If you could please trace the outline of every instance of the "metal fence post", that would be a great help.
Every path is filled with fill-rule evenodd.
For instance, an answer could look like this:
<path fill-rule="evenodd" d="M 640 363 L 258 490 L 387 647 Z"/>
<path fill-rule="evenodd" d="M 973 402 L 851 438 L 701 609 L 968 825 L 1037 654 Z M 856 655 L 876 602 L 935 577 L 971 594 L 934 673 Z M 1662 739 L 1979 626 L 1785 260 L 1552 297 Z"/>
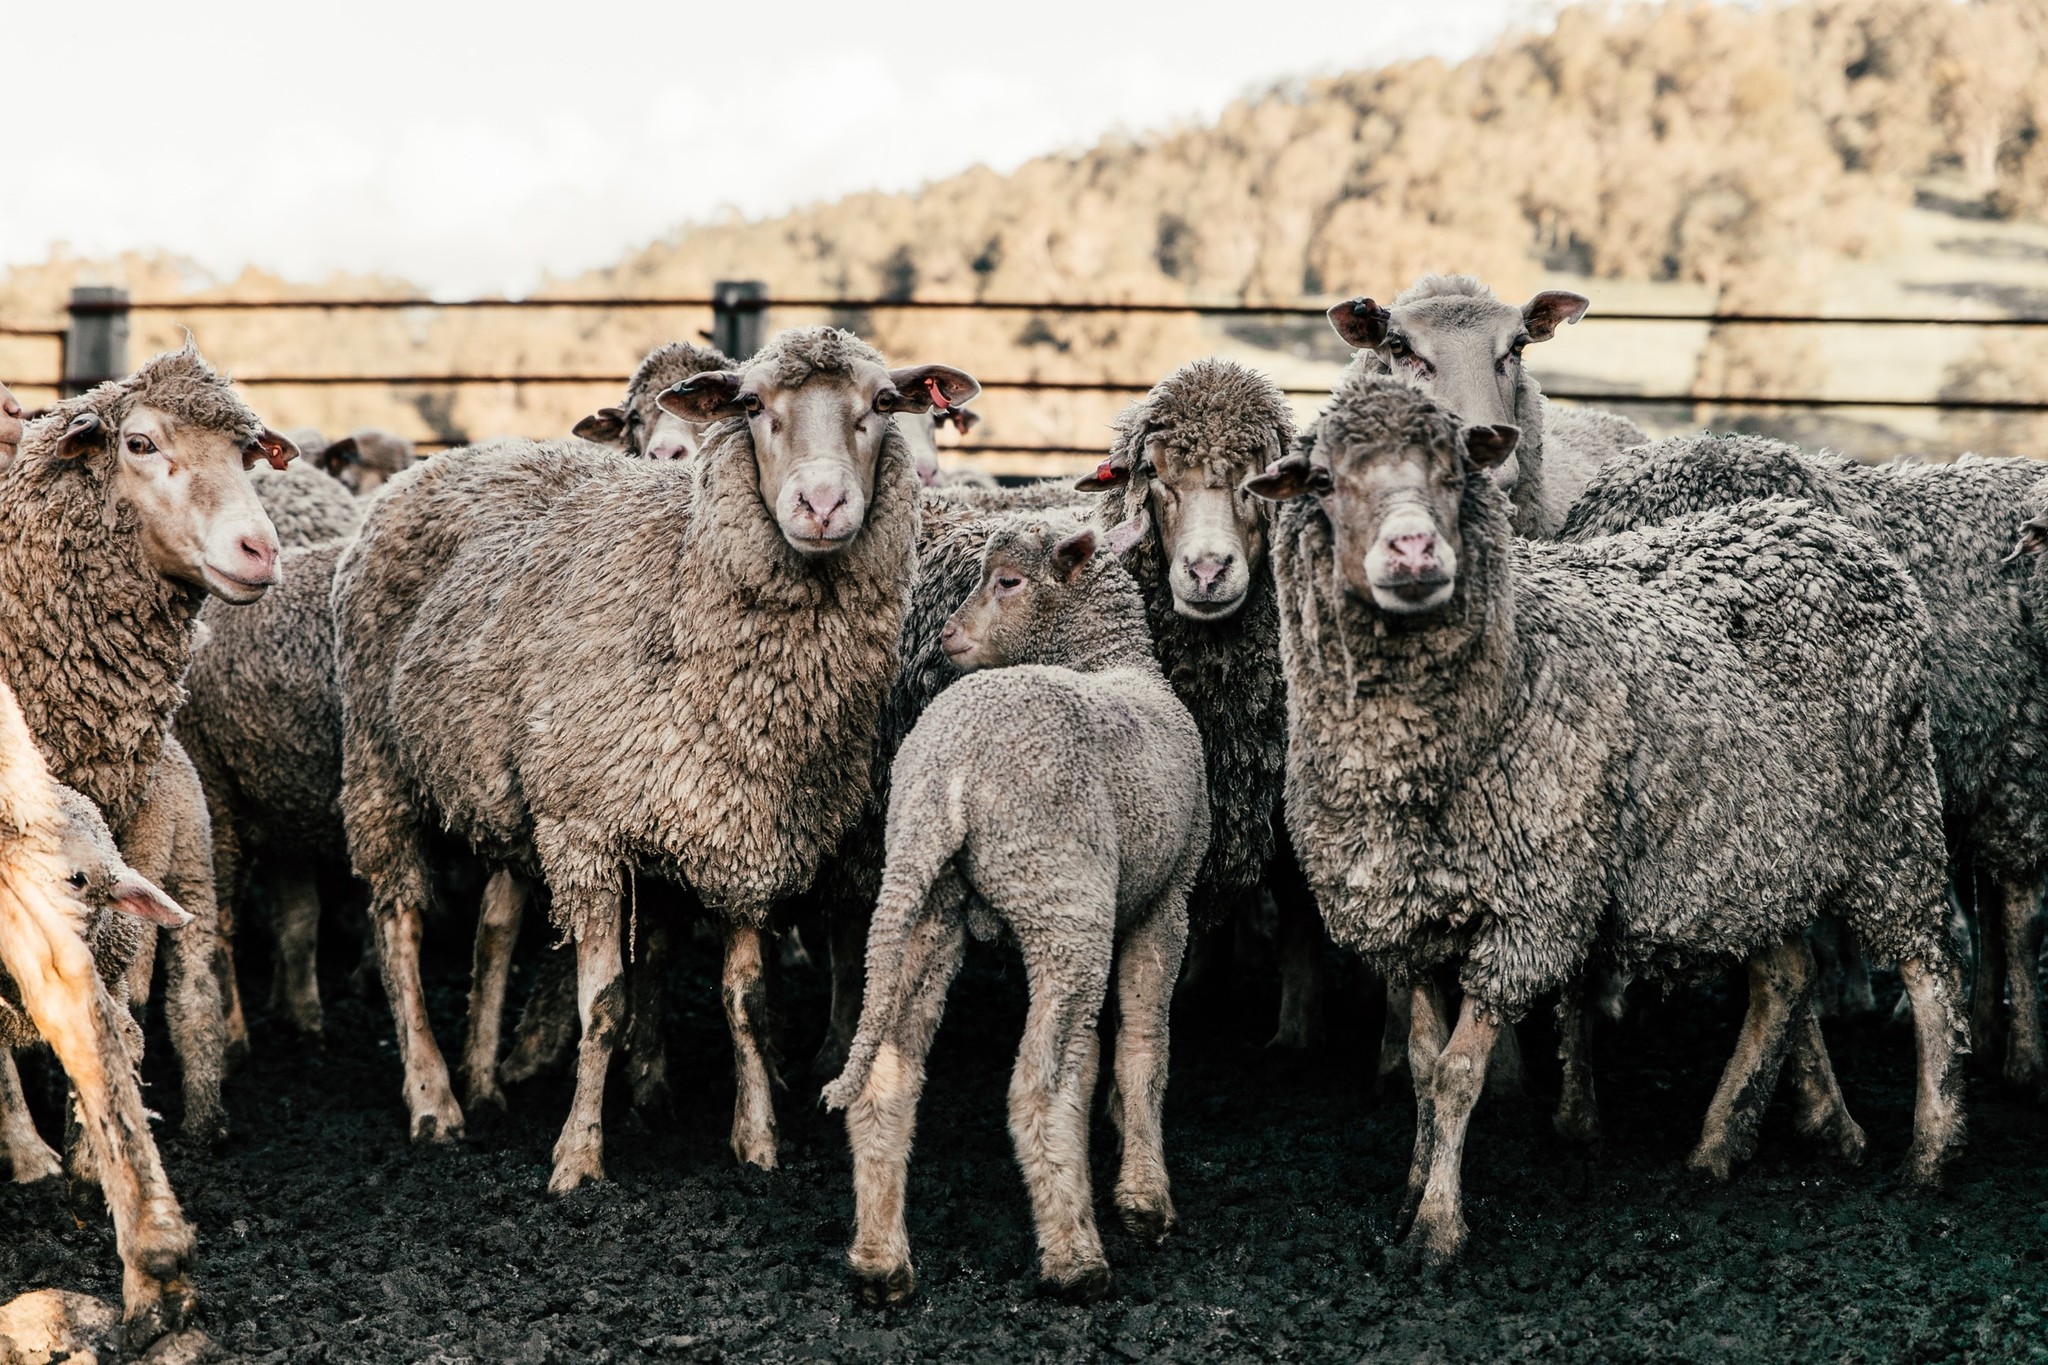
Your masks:
<path fill-rule="evenodd" d="M 713 290 L 713 345 L 727 356 L 742 362 L 759 350 L 764 340 L 765 314 L 769 303 L 767 286 L 761 281 L 717 281 Z"/>
<path fill-rule="evenodd" d="M 80 394 L 103 381 L 127 375 L 130 320 L 128 291 L 118 287 L 87 286 L 73 288 L 69 305 L 70 323 L 64 347 L 64 372 L 62 378 L 62 395 L 68 397 Z"/>

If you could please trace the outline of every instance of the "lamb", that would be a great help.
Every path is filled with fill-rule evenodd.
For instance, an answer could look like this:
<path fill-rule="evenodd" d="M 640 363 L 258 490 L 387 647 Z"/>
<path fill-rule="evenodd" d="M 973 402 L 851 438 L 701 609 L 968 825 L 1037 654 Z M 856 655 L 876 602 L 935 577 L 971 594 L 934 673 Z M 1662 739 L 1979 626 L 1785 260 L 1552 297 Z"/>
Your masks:
<path fill-rule="evenodd" d="M 739 1083 L 732 1146 L 742 1162 L 777 1164 L 769 1064 L 763 1052 L 762 932 L 775 901 L 801 893 L 859 812 L 914 565 L 915 478 L 890 413 L 924 411 L 934 385 L 952 405 L 979 392 L 971 376 L 939 364 L 888 370 L 874 350 L 842 330 L 785 331 L 740 369 L 700 374 L 664 394 L 662 409 L 712 428 L 694 464 L 634 460 L 565 445 L 530 456 L 458 451 L 407 472 L 386 489 L 337 567 L 334 600 L 344 721 L 342 810 L 355 872 L 369 884 L 385 979 L 399 1027 L 414 1139 L 446 1140 L 463 1124 L 421 1004 L 416 951 L 427 877 L 421 835 L 429 818 L 447 825 L 491 860 L 545 876 L 557 919 L 576 941 L 581 1039 L 575 1100 L 556 1151 L 550 1189 L 561 1193 L 601 1176 L 603 1079 L 623 1012 L 620 897 L 625 874 L 643 865 L 688 887 L 726 928 L 724 996 Z"/>
<path fill-rule="evenodd" d="M 1157 1242 L 1176 1222 L 1163 1158 L 1161 1115 L 1166 1081 L 1168 1011 L 1187 935 L 1187 899 L 1206 851 L 1209 816 L 1201 736 L 1152 656 L 1140 588 L 1098 545 L 1097 532 L 1037 520 L 990 536 L 980 588 L 953 614 L 941 636 L 950 660 L 969 675 L 936 699 L 905 740 L 893 766 L 882 893 L 868 941 L 866 999 L 846 1071 L 824 1092 L 828 1107 L 845 1110 L 854 1160 L 858 1231 L 848 1258 L 863 1299 L 899 1303 L 915 1285 L 903 1217 L 906 1170 L 925 1061 L 969 932 L 985 940 L 1006 929 L 1022 949 L 1032 997 L 1009 1095 L 1009 1125 L 1031 1197 L 1046 1286 L 1080 1300 L 1104 1295 L 1112 1279 L 1091 1210 L 1087 1126 L 1097 1067 L 1096 1025 L 1115 965 L 1118 1007 L 1115 1066 L 1122 1155 L 1114 1202 L 1132 1234 Z M 1137 543 L 1136 526 L 1103 538 L 1112 554 Z"/>
<path fill-rule="evenodd" d="M 676 341 L 650 352 L 635 370 L 619 406 L 602 408 L 574 424 L 573 435 L 598 444 L 610 445 L 645 458 L 661 460 L 693 459 L 701 448 L 708 423 L 689 420 L 659 405 L 666 392 L 697 375 L 738 369 L 734 362 L 716 349 Z"/>
<path fill-rule="evenodd" d="M 1550 406 L 1522 361 L 1525 346 L 1550 340 L 1561 325 L 1576 323 L 1590 307 L 1587 297 L 1563 290 L 1542 290 L 1519 308 L 1507 304 L 1471 275 L 1426 275 L 1397 296 L 1390 310 L 1363 296 L 1332 307 L 1327 316 L 1346 343 L 1361 348 L 1356 364 L 1413 385 L 1468 423 L 1512 423 L 1522 432 L 1515 455 L 1495 476 L 1513 503 L 1512 527 L 1523 536 L 1553 536 L 1578 495 L 1611 456 L 1649 439 L 1629 418 L 1594 409 Z"/>
<path fill-rule="evenodd" d="M 0 469 L 4 469 L 15 457 L 24 431 L 24 409 L 9 388 L 0 383 Z"/>
<path fill-rule="evenodd" d="M 62 402 L 27 428 L 19 458 L 0 479 L 0 596 L 19 608 L 0 614 L 0 676 L 10 683 L 55 775 L 102 809 L 128 861 L 197 918 L 195 924 L 167 937 L 167 1014 L 184 1073 L 186 1133 L 207 1140 L 226 1132 L 218 1090 L 225 1046 L 215 968 L 218 939 L 208 820 L 198 777 L 169 729 L 207 595 L 238 603 L 255 602 L 277 579 L 278 542 L 246 473 L 259 460 L 280 468 L 297 453 L 290 441 L 264 426 L 188 342 L 184 349 L 156 357 L 131 376 Z"/>
<path fill-rule="evenodd" d="M 36 1037 L 48 1042 L 71 1080 L 88 1147 L 94 1152 L 123 1267 L 126 1347 L 133 1352 L 186 1323 L 196 1303 L 190 1279 L 194 1244 L 151 1137 L 126 1033 L 135 1025 L 109 994 L 86 938 L 96 910 L 85 902 L 146 906 L 153 915 L 176 908 L 108 853 L 103 825 L 88 802 L 61 797 L 10 688 L 0 684 L 0 970 L 10 1015 L 25 1016 Z M 7 1081 L 15 1078 L 11 1057 L 0 1049 Z"/>
<path fill-rule="evenodd" d="M 1800 932 L 1818 910 L 1838 914 L 1878 953 L 1899 959 L 1918 1033 L 1918 1096 L 1906 1180 L 1930 1185 L 1962 1138 L 1958 1057 L 1964 1050 L 1960 973 L 1947 948 L 1942 845 L 1922 657 L 1928 626 L 1916 589 L 1880 546 L 1846 522 L 1789 501 L 1755 503 L 1585 545 L 1551 546 L 1515 538 L 1505 495 L 1488 474 L 1513 453 L 1513 427 L 1465 426 L 1400 380 L 1352 372 L 1318 421 L 1311 446 L 1249 482 L 1254 493 L 1287 501 L 1275 534 L 1275 562 L 1290 713 L 1286 798 L 1289 826 L 1333 937 L 1416 984 L 1410 1054 L 1419 1114 L 1403 1255 L 1437 1264 L 1456 1256 L 1466 1236 L 1458 1184 L 1464 1134 L 1496 1038 L 1541 995 L 1607 971 L 1671 978 L 1750 959 L 1750 1012 L 1690 1163 L 1718 1177 L 1753 1150 L 1760 1113 L 1788 1047 L 1793 1055 L 1800 1128 L 1861 1150 L 1803 1003 L 1812 965 Z M 1466 997 L 1447 1043 L 1437 1029 L 1432 972 L 1453 968 Z"/>
<path fill-rule="evenodd" d="M 2048 1047 L 2044 1047 L 2036 972 L 2042 880 L 2048 869 L 2048 755 L 2039 738 L 2048 732 L 2048 663 L 2024 596 L 2025 574 L 2004 562 L 2012 540 L 2013 514 L 2041 475 L 2035 460 L 1965 458 L 1947 466 L 1908 462 L 1875 466 L 1754 436 L 1701 434 L 1656 442 L 1608 469 L 1590 485 L 1562 528 L 1562 538 L 1580 542 L 1752 497 L 1794 495 L 1844 517 L 1878 538 L 1916 583 L 1929 610 L 1933 631 L 1928 650 L 1931 729 L 1951 843 L 1965 854 L 1955 870 L 1959 883 L 1981 873 L 1988 893 L 1977 895 L 1982 945 L 1976 983 L 1973 1037 L 1980 1055 L 1995 1056 L 2001 979 L 2010 995 L 2012 1012 L 2001 1072 L 2007 1083 L 2048 1098 Z"/>

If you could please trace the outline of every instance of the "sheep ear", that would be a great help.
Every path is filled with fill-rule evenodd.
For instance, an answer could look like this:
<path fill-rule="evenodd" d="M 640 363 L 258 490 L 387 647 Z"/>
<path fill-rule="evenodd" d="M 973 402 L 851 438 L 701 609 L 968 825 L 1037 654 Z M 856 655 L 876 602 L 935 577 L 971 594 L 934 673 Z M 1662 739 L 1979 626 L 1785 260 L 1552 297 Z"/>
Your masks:
<path fill-rule="evenodd" d="M 2048 514 L 2043 514 L 2021 524 L 2013 550 L 2002 563 L 2010 563 L 2028 555 L 2037 555 L 2048 549 Z"/>
<path fill-rule="evenodd" d="M 656 401 L 662 410 L 691 422 L 706 423 L 741 414 L 739 395 L 743 380 L 742 375 L 734 371 L 724 370 L 697 374 L 665 390 Z"/>
<path fill-rule="evenodd" d="M 1070 586 L 1078 582 L 1083 570 L 1096 551 L 1098 542 L 1096 531 L 1090 527 L 1070 535 L 1056 544 L 1052 552 L 1053 569 L 1063 582 Z"/>
<path fill-rule="evenodd" d="M 1272 463 L 1263 471 L 1246 479 L 1240 487 L 1245 491 L 1269 501 L 1287 501 L 1309 493 L 1321 494 L 1329 491 L 1334 482 L 1328 467 L 1313 461 L 1307 454 L 1297 453 Z"/>
<path fill-rule="evenodd" d="M 585 440 L 601 444 L 622 445 L 626 426 L 626 415 L 622 409 L 615 407 L 605 407 L 579 420 L 572 429 L 572 435 Z"/>
<path fill-rule="evenodd" d="M 104 423 L 97 413 L 87 410 L 73 418 L 60 436 L 56 448 L 56 456 L 61 459 L 76 459 L 101 448 L 105 445 L 106 431 Z"/>
<path fill-rule="evenodd" d="M 300 453 L 299 447 L 287 437 L 265 427 L 244 449 L 242 455 L 244 470 L 253 469 L 258 461 L 267 461 L 273 469 L 283 471 Z"/>
<path fill-rule="evenodd" d="M 1541 342 L 1550 339 L 1561 325 L 1574 324 L 1584 316 L 1591 302 L 1587 297 L 1570 291 L 1548 290 L 1534 295 L 1522 308 L 1525 329 L 1531 342 Z"/>
<path fill-rule="evenodd" d="M 362 462 L 356 436 L 350 435 L 329 443 L 317 456 L 317 463 L 328 474 L 338 477 L 345 470 Z"/>
<path fill-rule="evenodd" d="M 955 407 L 943 415 L 935 415 L 935 420 L 950 421 L 959 435 L 966 436 L 982 419 L 982 415 L 978 412 L 959 407 Z"/>
<path fill-rule="evenodd" d="M 970 401 L 981 393 L 979 382 L 965 372 L 946 365 L 928 364 L 891 370 L 888 375 L 892 388 L 884 391 L 877 398 L 878 410 L 886 412 L 944 412 Z"/>
<path fill-rule="evenodd" d="M 1500 466 L 1513 454 L 1519 440 L 1519 428 L 1511 424 L 1498 424 L 1489 426 L 1475 426 L 1463 428 L 1460 433 L 1460 441 L 1467 464 L 1476 469 L 1491 470 Z"/>
<path fill-rule="evenodd" d="M 1106 534 L 1104 546 L 1113 555 L 1122 559 L 1142 543 L 1151 526 L 1149 511 L 1142 506 L 1135 515 L 1112 528 Z"/>
<path fill-rule="evenodd" d="M 146 879 L 131 874 L 121 878 L 114 888 L 109 902 L 116 910 L 140 920 L 172 929 L 179 929 L 192 922 L 194 917 Z"/>
<path fill-rule="evenodd" d="M 1340 337 L 1352 346 L 1362 349 L 1376 348 L 1387 339 L 1392 314 L 1369 297 L 1360 297 L 1335 306 L 1326 311 L 1329 321 Z"/>
<path fill-rule="evenodd" d="M 1131 461 L 1128 449 L 1112 454 L 1102 460 L 1091 474 L 1075 482 L 1074 487 L 1076 491 L 1089 492 L 1102 492 L 1123 487 L 1129 482 L 1131 474 Z"/>

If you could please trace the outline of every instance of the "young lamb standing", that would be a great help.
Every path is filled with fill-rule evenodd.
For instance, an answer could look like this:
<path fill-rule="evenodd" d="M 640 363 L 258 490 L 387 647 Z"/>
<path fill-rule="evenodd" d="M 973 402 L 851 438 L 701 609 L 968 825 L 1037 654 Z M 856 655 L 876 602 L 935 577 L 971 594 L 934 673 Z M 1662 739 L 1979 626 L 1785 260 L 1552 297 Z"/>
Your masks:
<path fill-rule="evenodd" d="M 1114 1201 L 1132 1234 L 1159 1241 L 1175 1222 L 1163 1156 L 1161 1115 L 1167 1075 L 1168 1013 L 1187 934 L 1187 898 L 1206 851 L 1209 816 L 1200 733 L 1152 657 L 1139 588 L 1097 545 L 1098 532 L 1035 521 L 990 535 L 981 586 L 949 619 L 942 640 L 954 667 L 973 672 L 938 696 L 902 744 L 891 775 L 885 876 L 868 943 L 866 999 L 845 1072 L 824 1092 L 829 1108 L 845 1109 L 854 1162 L 858 1230 L 848 1258 L 861 1296 L 871 1303 L 901 1302 L 915 1285 L 903 1215 L 908 1159 L 926 1059 L 970 930 L 984 940 L 1006 930 L 1023 951 L 1031 1003 L 1009 1093 L 1009 1126 L 1031 1195 L 1045 1284 L 1074 1298 L 1099 1298 L 1111 1285 L 1089 1192 L 1088 1115 L 1097 1076 L 1097 1025 L 1114 967 L 1118 1000 L 1115 1066 L 1122 1160 Z M 1135 544 L 1135 527 L 1109 535 L 1111 548 Z"/>
<path fill-rule="evenodd" d="M 1587 297 L 1559 289 L 1540 292 L 1519 308 L 1505 303 L 1474 276 L 1427 275 L 1398 295 L 1391 310 L 1363 297 L 1334 306 L 1327 312 L 1332 326 L 1346 342 L 1361 349 L 1357 364 L 1412 385 L 1467 423 L 1516 425 L 1521 433 L 1515 454 L 1493 475 L 1513 504 L 1512 527 L 1533 538 L 1553 536 L 1581 491 L 1611 456 L 1649 439 L 1629 418 L 1595 409 L 1550 406 L 1522 360 L 1525 346 L 1550 340 L 1560 326 L 1577 322 L 1590 306 Z"/>
<path fill-rule="evenodd" d="M 291 443 L 263 425 L 189 345 L 80 397 L 65 400 L 28 428 L 19 457 L 0 480 L 0 601 L 0 676 L 10 683 L 55 775 L 102 808 L 127 860 L 197 917 L 195 925 L 167 936 L 167 1014 L 184 1073 L 186 1133 L 208 1139 L 224 1133 L 227 1119 L 218 1099 L 225 1044 L 215 962 L 218 940 L 209 825 L 201 783 L 170 729 L 205 599 L 252 603 L 277 579 L 277 539 L 246 472 L 260 460 L 281 467 L 297 453 Z M 146 950 L 136 970 L 146 984 L 151 954 Z"/>
<path fill-rule="evenodd" d="M 196 1302 L 189 1278 L 195 1240 L 166 1178 L 150 1132 L 127 1035 L 136 1025 L 109 993 L 85 936 L 95 926 L 96 902 L 144 905 L 161 915 L 177 908 L 105 855 L 107 837 L 94 809 L 75 794 L 68 814 L 10 689 L 0 684 L 0 978 L 37 1038 L 49 1043 L 71 1081 L 88 1148 L 92 1149 L 123 1267 L 125 1346 L 133 1352 L 185 1324 Z M 8 1078 L 14 1076 L 11 1058 L 2 1047 Z"/>
<path fill-rule="evenodd" d="M 1670 977 L 1750 959 L 1752 994 L 1741 1040 L 1717 1091 L 1691 1164 L 1719 1175 L 1748 1155 L 1786 1050 L 1793 1051 L 1799 1127 L 1849 1145 L 1854 1131 L 1802 1008 L 1810 979 L 1802 930 L 1820 911 L 1841 915 L 1876 952 L 1897 958 L 1915 1011 L 1919 1088 L 1906 1179 L 1931 1185 L 1961 1139 L 1962 984 L 1946 942 L 1943 851 L 1922 658 L 1928 624 L 1917 592 L 1880 546 L 1847 523 L 1793 502 L 1757 503 L 1579 547 L 1518 541 L 1491 471 L 1513 452 L 1512 427 L 1467 427 L 1398 380 L 1351 373 L 1316 425 L 1313 449 L 1250 481 L 1255 493 L 1289 500 L 1274 537 L 1290 715 L 1286 810 L 1295 841 L 1333 936 L 1418 985 L 1411 1050 L 1419 1126 L 1409 1184 L 1407 1253 L 1437 1263 L 1455 1256 L 1466 1237 L 1458 1182 L 1464 1136 L 1496 1039 L 1537 997 L 1603 970 Z M 1439 1035 L 1428 972 L 1454 967 L 1466 997 L 1448 1042 Z"/>
<path fill-rule="evenodd" d="M 664 409 L 713 426 L 697 462 L 641 461 L 565 446 L 521 457 L 487 450 L 447 454 L 393 481 L 337 567 L 334 602 L 344 721 L 343 810 L 354 869 L 369 883 L 385 978 L 398 1025 L 414 1139 L 447 1140 L 463 1123 L 425 1016 L 418 972 L 419 918 L 428 883 L 422 834 L 430 820 L 448 825 L 488 859 L 545 875 L 557 917 L 576 940 L 581 1041 L 575 1102 L 556 1149 L 550 1188 L 560 1193 L 602 1176 L 601 1106 L 605 1074 L 623 1017 L 621 894 L 630 871 L 645 866 L 687 886 L 726 927 L 725 1001 L 739 1083 L 732 1144 L 741 1161 L 772 1168 L 777 1158 L 765 1035 L 762 933 L 775 902 L 802 892 L 857 814 L 868 783 L 876 713 L 896 668 L 896 645 L 913 569 L 916 481 L 889 415 L 930 406 L 929 383 L 957 403 L 979 391 L 971 377 L 942 365 L 889 370 L 874 351 L 846 332 L 825 328 L 784 332 L 740 370 L 698 375 L 663 396 Z"/>

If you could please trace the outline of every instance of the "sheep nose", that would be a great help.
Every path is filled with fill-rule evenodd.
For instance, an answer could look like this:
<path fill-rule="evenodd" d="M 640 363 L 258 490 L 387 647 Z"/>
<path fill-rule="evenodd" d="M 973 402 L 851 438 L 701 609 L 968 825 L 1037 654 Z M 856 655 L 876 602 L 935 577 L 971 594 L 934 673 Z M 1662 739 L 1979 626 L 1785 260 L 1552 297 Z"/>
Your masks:
<path fill-rule="evenodd" d="M 1196 583 L 1199 591 L 1206 593 L 1213 591 L 1218 578 L 1229 569 L 1234 562 L 1234 555 L 1225 555 L 1220 557 L 1210 556 L 1187 562 L 1185 567 Z"/>
<path fill-rule="evenodd" d="M 829 524 L 831 517 L 845 505 L 847 500 L 846 492 L 839 487 L 823 490 L 799 490 L 797 500 L 800 508 L 814 518 L 821 528 Z"/>
<path fill-rule="evenodd" d="M 1434 572 L 1437 568 L 1437 536 L 1432 532 L 1423 531 L 1394 536 L 1387 543 L 1389 567 L 1401 575 L 1419 575 Z"/>
<path fill-rule="evenodd" d="M 237 547 L 249 567 L 256 571 L 248 576 L 252 582 L 266 582 L 273 578 L 278 551 L 275 542 L 252 536 L 244 536 L 238 542 Z"/>
<path fill-rule="evenodd" d="M 943 627 L 941 634 L 941 645 L 950 644 L 957 638 L 960 628 L 954 623 L 950 621 Z"/>
<path fill-rule="evenodd" d="M 686 448 L 681 442 L 663 442 L 650 447 L 647 453 L 649 460 L 674 460 L 686 453 Z"/>

